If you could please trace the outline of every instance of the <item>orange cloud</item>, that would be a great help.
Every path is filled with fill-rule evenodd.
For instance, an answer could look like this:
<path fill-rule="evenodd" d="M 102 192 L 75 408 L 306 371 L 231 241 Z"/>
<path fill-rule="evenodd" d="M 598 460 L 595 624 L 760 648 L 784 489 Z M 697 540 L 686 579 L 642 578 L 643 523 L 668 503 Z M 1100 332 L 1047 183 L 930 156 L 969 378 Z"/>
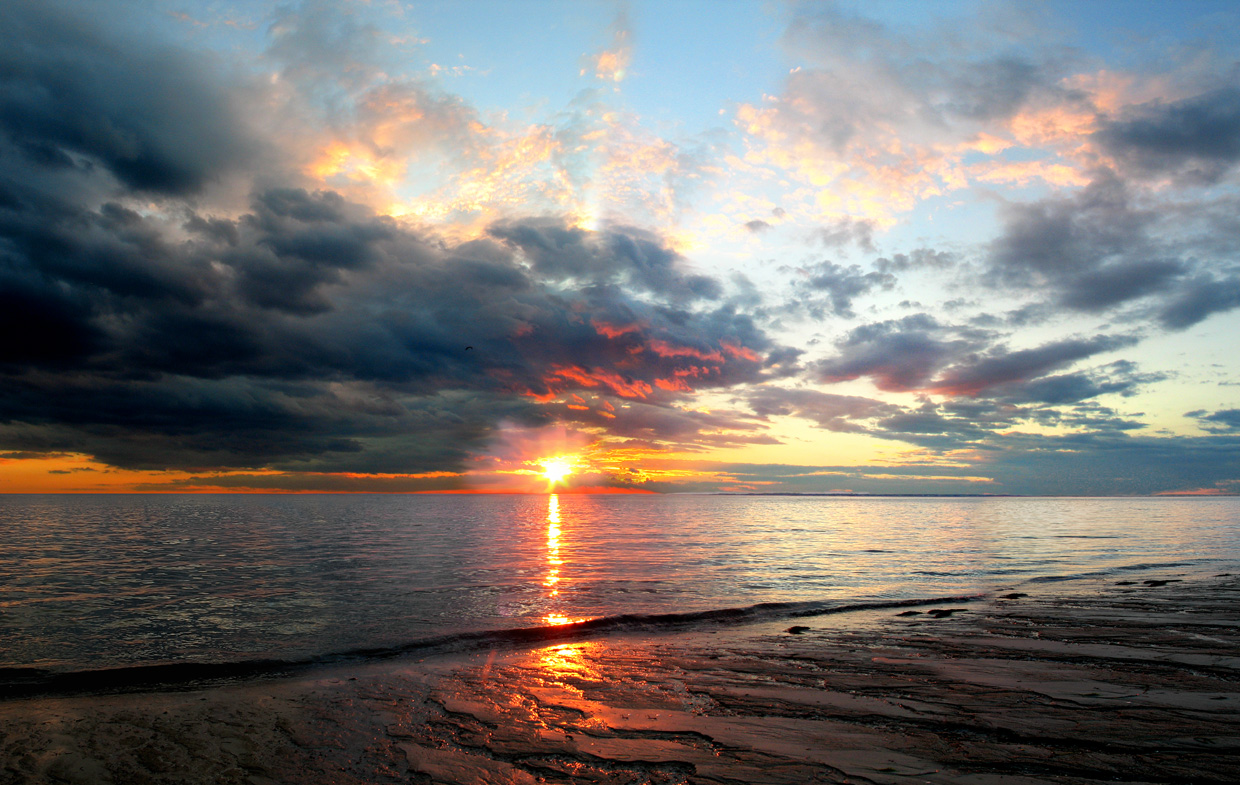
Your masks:
<path fill-rule="evenodd" d="M 613 339 L 631 333 L 638 333 L 643 329 L 642 325 L 635 323 L 620 325 L 614 325 L 594 319 L 592 319 L 591 324 L 595 329 L 598 334 Z"/>
<path fill-rule="evenodd" d="M 727 341 L 721 341 L 721 345 L 723 349 L 730 357 L 743 359 L 752 362 L 761 362 L 761 357 L 748 348 L 738 344 L 733 344 Z"/>
<path fill-rule="evenodd" d="M 589 58 L 590 68 L 597 79 L 618 83 L 625 78 L 632 54 L 630 39 L 631 35 L 626 15 L 622 11 L 611 25 L 612 40 L 610 47 Z M 585 76 L 586 70 L 582 69 L 581 75 Z"/>
<path fill-rule="evenodd" d="M 627 398 L 646 398 L 654 389 L 648 384 L 640 380 L 627 380 L 613 372 L 597 369 L 593 371 L 588 371 L 578 366 L 556 366 L 552 375 L 576 382 L 581 385 L 590 388 L 602 386 L 607 388 L 617 395 Z"/>
<path fill-rule="evenodd" d="M 673 392 L 693 392 L 693 389 L 679 376 L 674 378 L 666 379 L 660 378 L 655 381 L 656 386 L 662 389 Z"/>
<path fill-rule="evenodd" d="M 1024 186 L 1036 179 L 1060 187 L 1082 187 L 1090 183 L 1090 177 L 1082 170 L 1076 167 L 1063 164 L 1040 161 L 1025 161 L 1021 162 L 989 162 L 970 167 L 970 173 L 977 181 L 995 183 L 1011 183 Z"/>
<path fill-rule="evenodd" d="M 653 351 L 660 356 L 665 358 L 690 357 L 709 362 L 723 362 L 724 358 L 719 351 L 705 352 L 691 347 L 677 346 L 661 339 L 652 339 L 648 344 Z"/>

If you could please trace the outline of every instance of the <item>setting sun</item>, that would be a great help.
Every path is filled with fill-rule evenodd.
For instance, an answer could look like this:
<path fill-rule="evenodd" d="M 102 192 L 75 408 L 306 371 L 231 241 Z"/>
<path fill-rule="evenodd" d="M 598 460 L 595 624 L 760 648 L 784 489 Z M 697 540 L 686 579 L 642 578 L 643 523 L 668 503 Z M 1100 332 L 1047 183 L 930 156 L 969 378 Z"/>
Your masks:
<path fill-rule="evenodd" d="M 553 484 L 561 482 L 573 472 L 573 465 L 561 458 L 554 458 L 545 460 L 540 462 L 544 469 L 543 473 L 547 480 Z"/>

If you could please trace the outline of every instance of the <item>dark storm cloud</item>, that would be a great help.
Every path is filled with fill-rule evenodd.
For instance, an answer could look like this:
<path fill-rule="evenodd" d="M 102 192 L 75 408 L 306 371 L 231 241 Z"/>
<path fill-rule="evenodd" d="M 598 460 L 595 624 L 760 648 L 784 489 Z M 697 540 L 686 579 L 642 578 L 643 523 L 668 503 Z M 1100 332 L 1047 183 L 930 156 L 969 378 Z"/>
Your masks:
<path fill-rule="evenodd" d="M 35 362 L 55 366 L 67 364 L 85 357 L 97 348 L 103 337 L 102 332 L 85 318 L 89 304 L 85 298 L 62 293 L 54 286 L 38 280 L 27 280 L 8 271 L 0 272 L 0 333 L 7 338 L 0 342 L 0 366 Z"/>
<path fill-rule="evenodd" d="M 435 471 L 419 477 L 417 473 L 402 475 L 349 475 L 299 471 L 298 472 L 250 474 L 212 474 L 140 484 L 135 487 L 139 491 L 173 491 L 177 490 L 198 491 L 203 489 L 369 493 L 404 493 L 434 491 L 459 491 L 470 487 L 461 476 L 439 476 Z"/>
<path fill-rule="evenodd" d="M 1240 276 L 1231 253 L 1236 234 L 1233 227 L 1218 217 L 1215 204 L 1168 205 L 1163 209 L 1137 207 L 1127 186 L 1112 173 L 1102 172 L 1092 184 L 1077 193 L 1007 207 L 1004 233 L 990 245 L 988 283 L 1020 292 L 1047 290 L 1053 305 L 1073 311 L 1102 313 L 1130 303 L 1143 306 L 1129 316 L 1150 316 L 1166 328 L 1183 329 L 1214 314 L 1240 306 Z"/>
<path fill-rule="evenodd" d="M 145 469 L 273 468 L 294 471 L 421 472 L 455 468 L 505 424 L 548 425 L 563 411 L 539 402 L 575 391 L 641 406 L 612 416 L 630 437 L 742 442 L 746 435 L 721 436 L 728 423 L 672 411 L 671 403 L 697 389 L 723 387 L 789 371 L 769 366 L 766 353 L 779 351 L 748 316 L 719 301 L 720 282 L 695 272 L 655 234 L 623 226 L 592 234 L 552 218 L 506 221 L 479 240 L 454 244 L 414 231 L 334 192 L 296 188 L 300 174 L 280 172 L 280 154 L 264 161 L 260 180 L 287 184 L 257 188 L 245 213 L 212 211 L 205 189 L 229 171 L 254 171 L 257 145 L 248 139 L 218 61 L 114 35 L 86 9 L 63 12 L 27 2 L 8 5 L 0 39 L 0 323 L 9 338 L 0 349 L 0 449 L 42 453 L 86 453 L 114 466 Z M 374 68 L 339 69 L 343 80 L 307 92 L 315 111 L 324 112 L 361 91 L 363 120 L 385 107 L 416 108 L 427 121 L 409 125 L 408 145 L 438 138 L 462 118 L 460 103 L 378 89 Z M 310 6 L 277 16 L 272 52 L 291 84 L 314 82 L 318 62 L 299 57 L 314 37 L 335 30 Z M 346 29 L 343 57 L 351 62 L 366 31 Z"/>
<path fill-rule="evenodd" d="M 1116 158 L 1124 169 L 1140 176 L 1173 176 L 1189 182 L 1215 183 L 1240 162 L 1240 91 L 1232 86 L 1174 102 L 1158 101 L 1127 108 L 1119 117 L 1104 121 L 1093 137 L 1105 151 Z"/>
<path fill-rule="evenodd" d="M 331 396 L 303 389 L 293 400 L 272 388 L 245 380 L 217 382 L 179 378 L 142 382 L 76 377 L 34 375 L 5 379 L 0 426 L 0 443 L 30 450 L 83 452 L 111 465 L 152 470 L 222 466 L 257 467 L 277 458 L 305 459 L 324 454 L 356 452 L 360 445 L 340 427 L 350 412 L 331 409 Z"/>
<path fill-rule="evenodd" d="M 280 188 L 257 195 L 251 212 L 233 220 L 192 214 L 181 226 L 113 205 L 45 213 L 26 208 L 0 211 L 9 320 L 29 318 L 40 334 L 0 355 L 6 377 L 0 401 L 0 443 L 10 449 L 86 451 L 113 465 L 137 468 L 296 466 L 313 470 L 424 471 L 457 465 L 489 436 L 500 419 L 534 425 L 552 420 L 533 398 L 579 390 L 649 402 L 651 410 L 692 390 L 753 381 L 766 371 L 762 352 L 773 346 L 749 317 L 726 305 L 698 310 L 705 278 L 678 272 L 679 258 L 647 234 L 614 229 L 600 238 L 571 234 L 561 248 L 541 247 L 537 265 L 523 247 L 486 239 L 450 246 L 425 239 L 332 193 Z M 611 283 L 618 258 L 636 266 L 654 259 L 660 268 L 640 267 L 634 278 L 651 285 L 642 299 Z M 526 237 L 547 231 L 541 220 L 528 228 L 511 221 L 496 233 Z M 664 416 L 665 439 L 697 432 Z"/>
<path fill-rule="evenodd" d="M 81 4 L 65 10 L 41 1 L 14 0 L 5 4 L 4 24 L 0 26 L 0 131 L 9 142 L 8 155 L 18 155 L 43 169 L 101 166 L 129 189 L 166 194 L 190 194 L 246 160 L 251 146 L 237 130 L 242 124 L 228 95 L 204 77 L 204 70 L 181 53 L 141 42 L 111 39 L 97 32 L 96 9 Z"/>
<path fill-rule="evenodd" d="M 395 239 L 396 231 L 392 222 L 367 215 L 356 207 L 350 208 L 339 195 L 332 192 L 308 193 L 301 189 L 283 188 L 263 193 L 255 200 L 254 211 L 243 219 L 244 229 L 252 231 L 261 239 L 244 248 L 229 236 L 224 237 L 230 248 L 225 257 L 241 276 L 238 288 L 240 295 L 258 306 L 303 314 L 329 310 L 331 306 L 323 292 L 325 284 L 338 282 L 346 271 L 370 266 Z"/>

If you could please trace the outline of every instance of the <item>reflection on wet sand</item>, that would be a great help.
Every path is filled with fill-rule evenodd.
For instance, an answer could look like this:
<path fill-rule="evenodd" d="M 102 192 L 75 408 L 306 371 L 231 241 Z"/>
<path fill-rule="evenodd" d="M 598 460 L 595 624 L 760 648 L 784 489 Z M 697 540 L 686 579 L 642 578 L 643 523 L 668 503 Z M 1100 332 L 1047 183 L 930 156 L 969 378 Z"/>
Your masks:
<path fill-rule="evenodd" d="M 535 651 L 542 671 L 549 676 L 561 678 L 590 678 L 598 676 L 590 664 L 590 659 L 587 655 L 599 648 L 599 644 L 590 642 L 577 642 L 579 643 L 560 644 L 543 648 Z"/>

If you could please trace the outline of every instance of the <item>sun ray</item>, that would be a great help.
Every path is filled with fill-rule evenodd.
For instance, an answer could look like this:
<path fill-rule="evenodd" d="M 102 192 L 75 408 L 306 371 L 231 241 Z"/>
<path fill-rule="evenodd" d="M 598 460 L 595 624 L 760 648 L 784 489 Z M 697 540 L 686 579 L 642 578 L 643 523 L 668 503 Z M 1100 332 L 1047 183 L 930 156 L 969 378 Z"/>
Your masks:
<path fill-rule="evenodd" d="M 573 473 L 575 467 L 569 460 L 563 457 L 547 458 L 539 462 L 543 469 L 543 475 L 553 486 L 562 482 Z"/>

